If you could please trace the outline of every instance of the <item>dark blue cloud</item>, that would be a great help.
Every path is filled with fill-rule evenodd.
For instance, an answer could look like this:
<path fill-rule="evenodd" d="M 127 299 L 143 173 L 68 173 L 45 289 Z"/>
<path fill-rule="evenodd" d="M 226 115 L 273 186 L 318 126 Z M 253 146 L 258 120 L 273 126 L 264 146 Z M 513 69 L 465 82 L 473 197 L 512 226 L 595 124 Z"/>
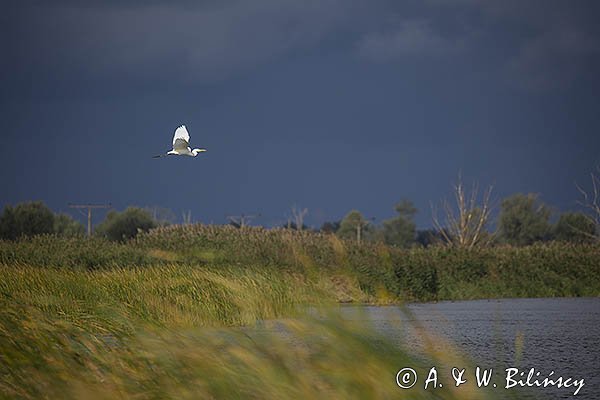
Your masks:
<path fill-rule="evenodd" d="M 498 197 L 518 191 L 540 192 L 543 199 L 562 209 L 573 207 L 578 194 L 572 182 L 584 180 L 587 172 L 600 162 L 598 80 L 597 76 L 599 33 L 593 15 L 597 15 L 595 2 L 497 2 L 475 1 L 327 1 L 304 2 L 268 0 L 215 2 L 88 2 L 21 2 L 5 7 L 2 14 L 0 124 L 5 145 L 0 150 L 3 189 L 0 204 L 33 199 L 44 200 L 57 210 L 74 201 L 110 201 L 120 208 L 131 204 L 164 206 L 176 211 L 191 210 L 195 219 L 224 223 L 226 214 L 262 213 L 257 223 L 275 224 L 285 220 L 291 204 L 309 208 L 309 224 L 340 217 L 353 207 L 380 219 L 392 215 L 394 203 L 402 197 L 412 198 L 420 209 L 419 225 L 429 225 L 429 203 L 447 196 L 459 169 L 467 179 L 495 185 Z M 149 157 L 166 149 L 176 125 L 188 125 L 194 143 L 210 150 L 196 159 L 153 160 Z"/>

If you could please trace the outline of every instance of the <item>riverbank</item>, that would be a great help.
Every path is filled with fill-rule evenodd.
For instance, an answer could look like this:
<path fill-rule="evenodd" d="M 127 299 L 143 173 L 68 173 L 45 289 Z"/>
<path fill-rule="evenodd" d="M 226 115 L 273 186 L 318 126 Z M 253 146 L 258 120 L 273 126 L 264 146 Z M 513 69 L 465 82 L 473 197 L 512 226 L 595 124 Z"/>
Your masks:
<path fill-rule="evenodd" d="M 319 291 L 319 296 L 328 301 L 384 304 L 407 301 L 431 301 L 491 298 L 600 296 L 600 244 L 577 245 L 561 243 L 548 243 L 525 247 L 491 247 L 471 250 L 440 247 L 401 249 L 368 243 L 359 246 L 352 242 L 340 240 L 334 235 L 279 229 L 247 228 L 241 230 L 228 226 L 191 225 L 162 228 L 138 236 L 135 240 L 120 244 L 100 239 L 67 239 L 48 236 L 12 242 L 0 241 L 0 265 L 90 271 L 117 269 L 154 268 L 196 268 L 213 271 L 227 271 L 232 277 L 249 269 L 268 271 L 296 284 Z"/>
<path fill-rule="evenodd" d="M 425 348 L 425 356 L 414 356 L 363 324 L 353 324 L 325 311 L 325 317 L 314 318 L 305 314 L 307 306 L 324 310 L 340 302 L 387 304 L 413 300 L 421 301 L 486 297 L 598 295 L 599 247 L 552 244 L 527 248 L 490 248 L 470 252 L 441 248 L 400 250 L 371 244 L 360 246 L 338 240 L 335 236 L 280 230 L 248 229 L 240 230 L 227 227 L 194 226 L 160 229 L 123 244 L 97 239 L 68 239 L 42 236 L 15 242 L 0 242 L 0 379 L 1 398 L 344 398 L 388 398 L 408 394 L 416 398 L 486 398 L 494 395 L 469 386 L 435 393 L 416 386 L 410 393 L 400 390 L 393 377 L 402 367 L 413 366 L 420 376 L 428 376 L 424 358 L 436 364 L 468 365 L 449 344 L 443 352 Z M 286 335 L 237 328 L 272 319 L 278 319 Z"/>
<path fill-rule="evenodd" d="M 289 274 L 250 268 L 232 270 L 168 265 L 86 271 L 61 268 L 19 266 L 0 266 L 0 397 L 20 399 L 61 398 L 127 398 L 154 399 L 239 398 L 272 399 L 290 398 L 341 399 L 389 398 L 405 395 L 425 399 L 494 398 L 491 393 L 471 387 L 441 392 L 425 391 L 420 385 L 409 390 L 399 389 L 394 377 L 401 368 L 411 367 L 421 376 L 426 376 L 428 369 L 423 357 L 436 365 L 470 365 L 447 345 L 444 352 L 430 351 L 418 356 L 395 344 L 365 324 L 345 320 L 329 307 L 318 287 L 300 278 L 294 281 Z M 277 318 L 276 329 L 265 330 L 263 321 Z M 310 316 L 305 312 L 307 304 L 312 304 Z"/>

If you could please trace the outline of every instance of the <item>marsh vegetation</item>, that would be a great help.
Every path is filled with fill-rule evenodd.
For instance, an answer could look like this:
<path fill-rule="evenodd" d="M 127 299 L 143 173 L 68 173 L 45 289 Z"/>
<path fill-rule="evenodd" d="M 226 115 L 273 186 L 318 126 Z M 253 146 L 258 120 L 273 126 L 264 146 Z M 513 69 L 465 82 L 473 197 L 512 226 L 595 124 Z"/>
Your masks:
<path fill-rule="evenodd" d="M 0 344 L 1 368 L 0 390 L 4 398 L 389 398 L 401 395 L 393 377 L 400 368 L 409 364 L 425 374 L 426 362 L 449 363 L 461 356 L 449 350 L 442 354 L 431 349 L 418 356 L 376 334 L 372 329 L 345 321 L 328 311 L 340 302 L 386 304 L 417 300 L 468 299 L 494 297 L 597 296 L 599 292 L 600 248 L 593 244 L 551 243 L 525 247 L 495 247 L 468 249 L 440 246 L 404 249 L 369 242 L 360 244 L 329 234 L 280 229 L 222 226 L 188 225 L 157 228 L 124 242 L 112 242 L 105 239 L 43 235 L 0 242 Z M 443 398 L 480 398 L 474 387 L 434 392 Z M 266 333 L 252 326 L 273 322 L 279 324 L 278 333 Z M 435 394 L 415 387 L 413 398 L 429 398 Z M 319 309 L 319 318 L 305 311 Z"/>

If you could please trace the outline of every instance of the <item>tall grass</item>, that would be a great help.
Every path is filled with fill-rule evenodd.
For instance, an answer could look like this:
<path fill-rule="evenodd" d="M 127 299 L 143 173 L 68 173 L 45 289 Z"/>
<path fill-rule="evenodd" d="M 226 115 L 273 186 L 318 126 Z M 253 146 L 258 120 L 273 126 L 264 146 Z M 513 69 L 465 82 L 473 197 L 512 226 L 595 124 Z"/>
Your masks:
<path fill-rule="evenodd" d="M 426 346 L 424 355 L 397 347 L 367 327 L 355 325 L 332 314 L 311 318 L 305 311 L 343 301 L 390 303 L 405 300 L 425 300 L 515 296 L 599 295 L 600 250 L 598 246 L 549 244 L 522 248 L 500 247 L 470 251 L 439 248 L 402 250 L 370 244 L 360 246 L 326 235 L 292 231 L 203 226 L 160 228 L 122 245 L 99 239 L 65 239 L 49 236 L 0 243 L 0 398 L 138 398 L 142 399 L 229 398 L 340 398 L 485 398 L 492 396 L 472 386 L 424 392 L 421 385 L 404 392 L 395 384 L 395 372 L 406 366 L 414 367 L 423 378 L 431 365 L 468 365 L 446 345 L 442 354 Z"/>
<path fill-rule="evenodd" d="M 137 329 L 136 333 L 122 337 L 102 335 L 88 331 L 74 322 L 52 320 L 48 315 L 33 308 L 12 307 L 0 310 L 0 394 L 1 398 L 38 399 L 279 399 L 382 399 L 408 396 L 415 399 L 459 399 L 492 398 L 490 394 L 468 384 L 456 390 L 449 386 L 444 390 L 424 391 L 421 385 L 429 367 L 405 350 L 394 346 L 365 327 L 359 327 L 335 317 L 317 319 L 308 317 L 279 321 L 276 327 L 256 329 L 222 329 L 198 328 L 183 330 L 164 328 Z M 395 373 L 406 365 L 415 368 L 421 377 L 421 384 L 405 392 L 396 386 Z M 453 358 L 431 354 L 433 365 L 452 365 L 457 362 Z"/>
<path fill-rule="evenodd" d="M 594 244 L 542 243 L 526 247 L 499 246 L 468 250 L 442 247 L 399 249 L 377 244 L 364 244 L 359 246 L 350 241 L 343 241 L 332 235 L 282 229 L 247 228 L 242 230 L 231 227 L 192 225 L 183 227 L 175 226 L 154 230 L 140 236 L 131 244 L 136 248 L 161 250 L 178 254 L 188 262 L 242 265 L 250 263 L 257 265 L 271 265 L 283 270 L 297 271 L 312 276 L 321 274 L 345 282 L 353 282 L 362 294 L 361 298 L 369 301 L 428 300 L 450 300 L 499 297 L 600 296 L 600 245 Z M 349 296 L 350 301 L 358 296 Z"/>
<path fill-rule="evenodd" d="M 318 287 L 308 284 L 299 276 L 285 275 L 275 270 L 265 270 L 249 267 L 242 270 L 199 268 L 188 266 L 163 265 L 129 269 L 115 268 L 98 271 L 81 271 L 66 269 L 48 269 L 25 266 L 18 267 L 0 266 L 0 299 L 4 305 L 17 304 L 36 309 L 45 314 L 58 316 L 62 319 L 82 324 L 93 330 L 97 327 L 110 332 L 130 332 L 133 325 L 168 326 L 182 328 L 202 326 L 229 326 L 250 324 L 258 320 L 275 318 L 292 315 L 300 308 L 310 303 L 327 301 L 327 295 L 319 292 Z"/>
<path fill-rule="evenodd" d="M 239 229 L 228 226 L 189 225 L 161 228 L 150 231 L 125 244 L 118 244 L 99 239 L 64 239 L 51 236 L 45 236 L 13 242 L 0 241 L 0 263 L 11 266 L 22 265 L 88 270 L 119 268 L 124 269 L 154 266 L 189 267 L 227 270 L 232 274 L 241 273 L 250 266 L 256 268 L 279 272 L 295 279 L 299 276 L 341 301 L 389 303 L 405 300 L 414 301 L 449 300 L 504 297 L 600 296 L 600 246 L 596 244 L 580 244 L 550 243 L 524 247 L 493 247 L 469 250 L 440 247 L 399 249 L 377 244 L 365 244 L 358 246 L 350 241 L 343 241 L 332 235 L 282 229 L 247 228 Z"/>
<path fill-rule="evenodd" d="M 240 270 L 164 265 L 140 268 L 93 270 L 52 269 L 24 266 L 0 266 L 0 397 L 25 399 L 90 398 L 190 399 L 203 398 L 226 399 L 337 398 L 341 399 L 390 398 L 409 393 L 412 398 L 432 398 L 433 394 L 418 387 L 405 393 L 395 385 L 395 372 L 409 365 L 425 377 L 427 367 L 420 358 L 405 349 L 396 347 L 367 327 L 355 325 L 329 313 L 311 317 L 306 314 L 308 304 L 327 305 L 327 295 L 302 277 L 267 269 L 250 267 Z M 480 398 L 484 395 L 472 387 L 435 393 L 435 398 Z M 449 355 L 431 353 L 426 356 L 438 365 L 455 362 Z"/>

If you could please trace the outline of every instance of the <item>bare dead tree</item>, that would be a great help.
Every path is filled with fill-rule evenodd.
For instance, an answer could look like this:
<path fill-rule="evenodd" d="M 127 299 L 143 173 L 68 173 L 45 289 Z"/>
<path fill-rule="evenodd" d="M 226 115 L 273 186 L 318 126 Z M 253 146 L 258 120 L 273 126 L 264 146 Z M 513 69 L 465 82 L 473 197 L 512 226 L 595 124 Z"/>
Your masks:
<path fill-rule="evenodd" d="M 600 165 L 596 167 L 597 172 L 591 172 L 590 174 L 592 187 L 589 193 L 576 183 L 575 184 L 582 197 L 582 199 L 578 201 L 578 204 L 585 208 L 588 212 L 584 214 L 589 221 L 593 223 L 596 228 L 595 236 L 593 235 L 596 239 L 600 239 L 600 236 L 598 230 L 600 227 Z"/>
<path fill-rule="evenodd" d="M 238 228 L 245 228 L 250 222 L 253 219 L 261 216 L 261 214 L 252 215 L 248 215 L 242 214 L 238 216 L 226 216 L 229 220 L 231 225 L 232 225 Z"/>
<path fill-rule="evenodd" d="M 304 225 L 303 221 L 308 212 L 308 208 L 300 209 L 296 207 L 298 206 L 294 205 L 291 208 L 292 217 L 294 220 L 295 225 L 297 230 L 302 230 Z M 291 228 L 291 222 L 289 218 L 288 221 L 288 228 Z"/>
<path fill-rule="evenodd" d="M 167 208 L 156 206 L 152 206 L 150 207 L 146 207 L 145 210 L 150 213 L 154 221 L 160 226 L 164 226 L 172 224 L 176 222 L 176 216 L 173 211 Z"/>
<path fill-rule="evenodd" d="M 493 239 L 494 235 L 487 232 L 486 227 L 492 211 L 491 201 L 492 185 L 482 193 L 481 200 L 479 198 L 479 188 L 476 182 L 474 183 L 469 194 L 465 191 L 461 176 L 459 173 L 458 182 L 453 188 L 453 192 L 455 201 L 454 205 L 444 199 L 441 204 L 441 208 L 443 213 L 443 222 L 438 217 L 438 211 L 432 204 L 432 217 L 434 226 L 440 233 L 445 245 L 471 249 L 475 247 L 488 245 Z"/>
<path fill-rule="evenodd" d="M 191 210 L 187 210 L 189 211 L 183 211 L 182 214 L 182 221 L 184 225 L 188 225 L 191 224 L 192 217 Z"/>

